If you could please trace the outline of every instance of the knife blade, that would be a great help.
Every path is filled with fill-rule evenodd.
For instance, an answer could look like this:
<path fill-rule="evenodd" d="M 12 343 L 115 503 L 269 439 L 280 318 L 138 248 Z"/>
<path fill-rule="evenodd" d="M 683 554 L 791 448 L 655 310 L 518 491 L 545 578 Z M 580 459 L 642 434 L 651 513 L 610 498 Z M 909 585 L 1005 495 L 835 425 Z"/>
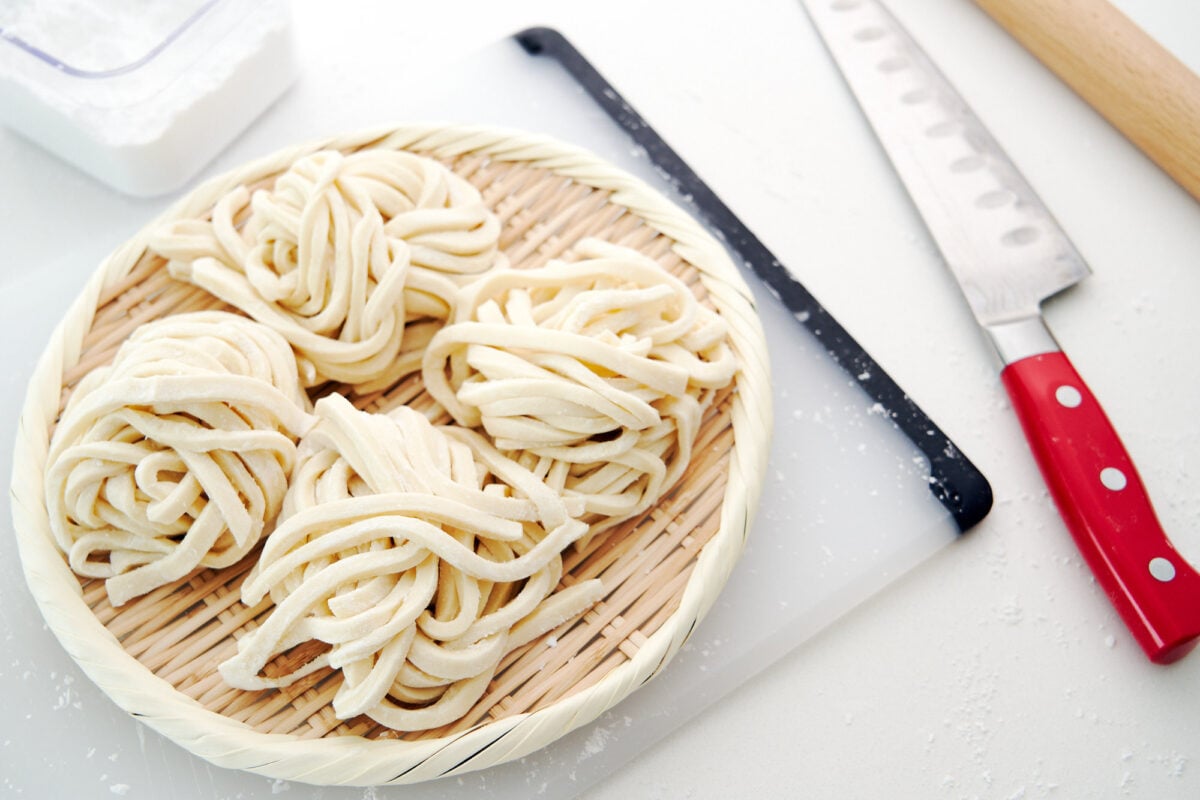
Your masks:
<path fill-rule="evenodd" d="M 919 212 L 980 325 L 992 341 L 1002 363 L 1001 378 L 1044 479 L 1077 546 L 1133 636 L 1152 661 L 1165 664 L 1184 656 L 1200 638 L 1200 574 L 1175 550 L 1157 518 L 1143 482 L 1108 417 L 1047 328 L 1041 314 L 1041 302 L 1085 278 L 1091 270 L 1025 178 L 972 110 L 903 26 L 878 0 L 801 0 Z"/>

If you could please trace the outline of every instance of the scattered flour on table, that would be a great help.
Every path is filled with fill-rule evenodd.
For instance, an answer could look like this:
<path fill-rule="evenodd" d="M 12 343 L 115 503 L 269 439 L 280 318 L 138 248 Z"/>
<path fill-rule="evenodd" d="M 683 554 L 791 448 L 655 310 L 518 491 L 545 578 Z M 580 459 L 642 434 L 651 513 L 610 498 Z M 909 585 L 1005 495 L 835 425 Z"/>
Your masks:
<path fill-rule="evenodd" d="M 1024 617 L 1024 611 L 1019 602 L 1017 596 L 1010 596 L 997 606 L 995 610 L 996 617 L 999 621 L 1011 626 L 1018 625 Z"/>
<path fill-rule="evenodd" d="M 596 726 L 588 737 L 584 744 L 579 757 L 579 761 L 585 760 L 601 753 L 605 750 L 608 743 L 613 737 L 613 735 L 609 728 L 602 726 Z"/>
<path fill-rule="evenodd" d="M 1182 778 L 1189 758 L 1176 752 L 1171 753 L 1155 755 L 1148 758 L 1150 762 L 1162 767 L 1167 777 L 1176 778 Z"/>
<path fill-rule="evenodd" d="M 1119 783 L 1119 788 L 1121 789 L 1122 793 L 1128 795 L 1132 790 L 1135 781 L 1131 771 L 1126 771 L 1123 775 Z"/>
<path fill-rule="evenodd" d="M 604 752 L 608 745 L 617 738 L 616 730 L 621 727 L 630 728 L 634 721 L 631 716 L 625 715 L 618 720 L 610 713 L 603 717 L 609 724 L 597 724 L 586 739 L 578 755 L 576 763 L 580 763 Z"/>
<path fill-rule="evenodd" d="M 62 683 L 57 686 L 59 693 L 55 703 L 52 707 L 52 710 L 56 711 L 71 707 L 78 709 L 82 709 L 82 704 L 71 686 L 75 681 L 74 676 L 65 673 L 62 677 Z M 51 673 L 51 678 L 56 677 L 57 673 Z"/>

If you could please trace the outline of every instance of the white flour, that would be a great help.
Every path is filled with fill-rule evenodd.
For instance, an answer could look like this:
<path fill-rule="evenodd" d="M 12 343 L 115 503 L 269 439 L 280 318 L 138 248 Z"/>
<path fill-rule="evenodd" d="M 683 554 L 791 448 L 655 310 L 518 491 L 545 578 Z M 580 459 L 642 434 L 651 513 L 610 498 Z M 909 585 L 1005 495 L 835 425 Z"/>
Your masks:
<path fill-rule="evenodd" d="M 290 11 L 283 0 L 190 0 L 173 4 L 148 0 L 17 0 L 0 5 L 0 121 L 116 188 L 138 195 L 158 194 L 177 188 L 218 152 L 291 83 L 296 71 L 290 35 Z"/>
<path fill-rule="evenodd" d="M 11 0 L 0 7 L 0 26 L 7 37 L 15 37 L 75 69 L 91 72 L 105 71 L 123 67 L 144 57 L 199 9 L 207 4 L 208 0 L 166 3 L 149 0 Z"/>

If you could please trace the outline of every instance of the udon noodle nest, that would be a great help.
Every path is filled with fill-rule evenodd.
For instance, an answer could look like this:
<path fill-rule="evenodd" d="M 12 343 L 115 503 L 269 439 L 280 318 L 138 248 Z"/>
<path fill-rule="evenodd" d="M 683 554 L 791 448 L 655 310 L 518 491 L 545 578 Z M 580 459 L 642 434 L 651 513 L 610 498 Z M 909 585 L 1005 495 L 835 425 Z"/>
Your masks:
<path fill-rule="evenodd" d="M 335 394 L 316 403 L 320 421 L 305 440 L 280 522 L 243 587 L 243 600 L 252 606 L 269 593 L 276 607 L 264 625 L 240 640 L 237 656 L 220 666 L 230 684 L 245 689 L 287 685 L 326 665 L 341 669 L 345 679 L 334 700 L 335 711 L 344 718 L 365 714 L 395 730 L 430 729 L 457 720 L 481 697 L 503 655 L 579 613 L 604 594 L 599 580 L 579 582 L 550 596 L 562 577 L 561 552 L 587 530 L 561 496 L 471 431 L 435 428 L 419 413 L 402 406 L 387 415 L 360 412 Z M 298 644 L 317 640 L 333 648 L 285 676 L 270 678 L 260 674 L 270 660 Z"/>
<path fill-rule="evenodd" d="M 270 330 L 244 318 L 220 311 L 176 316 L 142 326 L 122 345 L 112 365 L 95 370 L 80 382 L 64 412 L 51 444 L 46 479 L 46 502 L 54 538 L 78 574 L 104 579 L 114 606 L 188 574 L 198 566 L 219 568 L 231 565 L 249 553 L 279 513 L 295 456 L 295 440 L 309 427 L 308 400 L 299 389 L 294 358 L 286 342 Z"/>
<path fill-rule="evenodd" d="M 201 287 L 280 333 L 296 348 L 306 386 L 331 380 L 352 384 L 364 392 L 390 385 L 419 364 L 420 350 L 438 321 L 450 316 L 458 286 L 492 267 L 497 259 L 498 220 L 483 203 L 478 190 L 434 160 L 399 151 L 369 150 L 346 156 L 336 151 L 319 151 L 296 161 L 268 190 L 239 186 L 216 202 L 209 220 L 180 220 L 155 234 L 151 246 L 168 258 L 172 275 Z"/>
<path fill-rule="evenodd" d="M 481 427 L 504 452 L 541 477 L 557 492 L 582 501 L 597 533 L 648 509 L 686 468 L 701 420 L 715 390 L 729 385 L 736 367 L 724 320 L 700 304 L 686 285 L 637 251 L 587 239 L 576 248 L 581 259 L 570 263 L 556 261 L 536 270 L 495 270 L 462 291 L 453 323 L 438 332 L 425 353 L 423 375 L 428 391 L 465 427 Z"/>

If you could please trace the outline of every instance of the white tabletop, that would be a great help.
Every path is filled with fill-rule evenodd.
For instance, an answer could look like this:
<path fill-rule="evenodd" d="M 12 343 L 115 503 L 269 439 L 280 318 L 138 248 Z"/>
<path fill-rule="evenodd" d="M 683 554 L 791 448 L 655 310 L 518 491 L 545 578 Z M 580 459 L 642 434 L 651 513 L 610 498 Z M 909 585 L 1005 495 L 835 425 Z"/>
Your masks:
<path fill-rule="evenodd" d="M 614 0 L 599 4 L 536 2 L 454 4 L 367 2 L 331 5 L 307 0 L 295 5 L 300 56 L 332 68 L 303 74 L 294 93 L 338 91 L 336 64 L 369 61 L 401 74 L 420 65 L 448 64 L 524 26 L 551 24 L 570 38 L 990 478 L 996 507 L 978 528 L 586 793 L 587 798 L 867 797 L 930 798 L 1190 798 L 1200 796 L 1200 653 L 1167 668 L 1148 663 L 1091 577 L 1052 505 L 1002 390 L 991 353 L 797 2 L 791 0 L 678 3 Z M 1200 206 L 967 0 L 894 0 L 894 10 L 975 108 L 1058 217 L 1096 274 L 1047 306 L 1048 322 L 1119 428 L 1178 550 L 1200 565 L 1200 419 L 1194 404 L 1200 393 Z M 119 197 L 6 132 L 0 132 L 0 241 L 14 258 L 48 268 L 64 237 L 61 225 L 30 214 L 12 187 L 41 186 L 58 193 L 80 232 L 71 246 L 103 254 L 131 232 L 105 223 L 162 204 Z M 1200 8 L 1184 0 L 1123 0 L 1117 3 L 1193 68 L 1200 71 Z M 21 769 L 0 748 L 4 792 L 19 789 Z M 91 762 L 98 797 L 120 787 Z M 320 791 L 292 784 L 286 797 L 320 796 Z M 403 797 L 402 790 L 379 790 L 373 797 Z M 29 629 L 1 616 L 5 629 Z"/>

